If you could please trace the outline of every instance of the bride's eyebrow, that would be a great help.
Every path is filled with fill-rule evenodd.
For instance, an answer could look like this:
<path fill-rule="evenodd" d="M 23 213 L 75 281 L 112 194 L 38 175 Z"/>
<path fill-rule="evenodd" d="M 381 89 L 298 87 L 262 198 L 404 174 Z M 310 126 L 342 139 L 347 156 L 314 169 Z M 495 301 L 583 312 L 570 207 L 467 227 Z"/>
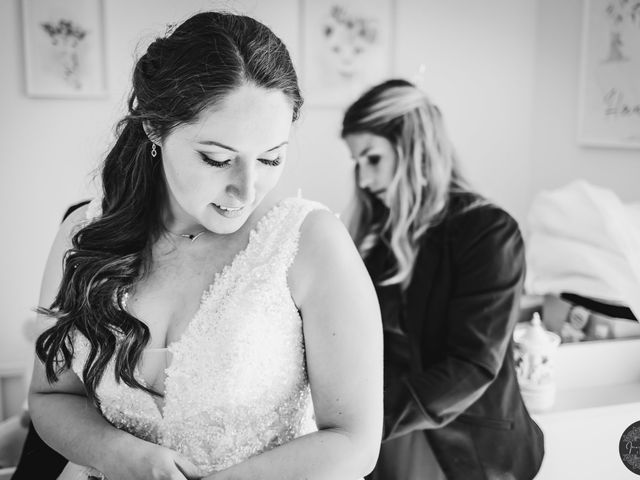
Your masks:
<path fill-rule="evenodd" d="M 210 140 L 205 140 L 207 141 L 203 141 L 197 142 L 201 145 L 214 145 L 224 149 L 238 153 L 238 151 L 237 150 L 233 148 L 217 142 Z"/>
<path fill-rule="evenodd" d="M 265 151 L 265 153 L 268 152 L 270 152 L 279 148 L 283 146 L 288 144 L 288 141 L 285 141 L 281 143 L 280 144 L 273 147 Z"/>
<path fill-rule="evenodd" d="M 207 141 L 203 141 L 197 142 L 201 145 L 214 145 L 219 147 L 233 152 L 238 153 L 238 150 L 234 149 L 235 148 L 220 143 L 212 140 L 205 140 Z M 288 140 L 283 142 L 265 151 L 266 154 L 266 152 L 270 152 L 288 144 Z"/>

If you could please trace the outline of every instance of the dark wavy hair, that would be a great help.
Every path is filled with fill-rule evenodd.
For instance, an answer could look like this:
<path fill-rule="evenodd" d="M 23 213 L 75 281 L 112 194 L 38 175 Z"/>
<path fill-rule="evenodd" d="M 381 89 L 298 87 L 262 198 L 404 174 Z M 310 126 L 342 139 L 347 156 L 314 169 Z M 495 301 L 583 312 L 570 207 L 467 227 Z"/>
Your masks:
<path fill-rule="evenodd" d="M 189 18 L 167 37 L 156 39 L 134 66 L 132 91 L 128 100 L 128 114 L 117 124 L 115 144 L 107 155 L 102 170 L 102 215 L 73 235 L 71 248 L 65 253 L 63 277 L 57 295 L 50 308 L 38 307 L 39 313 L 57 318 L 56 324 L 39 337 L 36 344 L 37 355 L 44 364 L 49 382 L 56 382 L 59 374 L 70 367 L 73 357 L 73 337 L 76 332 L 86 336 L 91 346 L 82 374 L 87 394 L 97 406 L 100 402 L 96 390 L 108 364 L 115 355 L 115 380 L 157 395 L 134 378 L 135 368 L 150 338 L 149 327 L 123 309 L 124 294 L 147 269 L 152 245 L 163 230 L 161 215 L 167 193 L 160 156 L 152 157 L 150 153 L 151 143 L 143 128 L 144 123 L 160 138 L 164 138 L 177 126 L 194 122 L 204 109 L 218 104 L 233 90 L 246 83 L 283 92 L 293 105 L 293 122 L 297 119 L 302 102 L 296 73 L 285 45 L 268 27 L 249 17 L 219 12 L 202 12 Z"/>

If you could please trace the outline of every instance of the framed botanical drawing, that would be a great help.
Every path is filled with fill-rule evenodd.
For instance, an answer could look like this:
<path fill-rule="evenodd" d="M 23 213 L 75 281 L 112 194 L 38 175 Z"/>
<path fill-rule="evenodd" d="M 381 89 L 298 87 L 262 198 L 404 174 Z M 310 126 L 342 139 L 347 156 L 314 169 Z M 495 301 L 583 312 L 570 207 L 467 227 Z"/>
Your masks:
<path fill-rule="evenodd" d="M 583 146 L 640 148 L 640 0 L 584 0 L 584 9 L 580 83 L 578 140 Z"/>
<path fill-rule="evenodd" d="M 26 90 L 27 96 L 47 98 L 86 98 L 106 96 L 105 49 L 102 0 L 22 0 L 22 21 Z"/>
<path fill-rule="evenodd" d="M 304 91 L 305 101 L 312 106 L 334 106 L 343 107 L 360 95 L 367 87 L 387 78 L 392 74 L 393 30 L 395 15 L 394 0 L 301 0 L 302 66 L 302 84 Z"/>

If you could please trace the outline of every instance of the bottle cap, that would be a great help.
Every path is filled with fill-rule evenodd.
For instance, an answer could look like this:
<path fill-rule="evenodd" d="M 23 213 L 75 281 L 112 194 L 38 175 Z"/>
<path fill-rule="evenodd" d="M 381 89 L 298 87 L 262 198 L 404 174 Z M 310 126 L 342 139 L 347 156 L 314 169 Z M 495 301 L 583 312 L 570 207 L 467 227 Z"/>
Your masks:
<path fill-rule="evenodd" d="M 521 348 L 528 351 L 536 350 L 537 351 L 543 351 L 551 349 L 557 346 L 559 338 L 555 335 L 544 328 L 539 313 L 535 312 L 533 315 L 532 319 L 516 341 Z"/>

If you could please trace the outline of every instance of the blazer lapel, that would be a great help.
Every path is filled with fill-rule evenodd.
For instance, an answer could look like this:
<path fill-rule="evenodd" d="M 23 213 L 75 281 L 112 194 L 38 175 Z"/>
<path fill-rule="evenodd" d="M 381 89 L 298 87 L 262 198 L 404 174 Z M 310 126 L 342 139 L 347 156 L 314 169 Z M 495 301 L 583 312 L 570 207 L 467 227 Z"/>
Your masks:
<path fill-rule="evenodd" d="M 428 233 L 422 244 L 417 258 L 411 282 L 403 297 L 404 327 L 413 350 L 412 355 L 413 362 L 412 369 L 422 370 L 421 346 L 426 321 L 438 321 L 438 319 L 431 319 L 427 318 L 429 307 L 432 300 L 431 295 L 433 284 L 438 281 L 436 277 L 442 258 L 442 251 L 440 239 L 430 233 Z"/>

